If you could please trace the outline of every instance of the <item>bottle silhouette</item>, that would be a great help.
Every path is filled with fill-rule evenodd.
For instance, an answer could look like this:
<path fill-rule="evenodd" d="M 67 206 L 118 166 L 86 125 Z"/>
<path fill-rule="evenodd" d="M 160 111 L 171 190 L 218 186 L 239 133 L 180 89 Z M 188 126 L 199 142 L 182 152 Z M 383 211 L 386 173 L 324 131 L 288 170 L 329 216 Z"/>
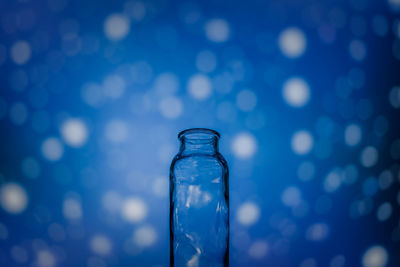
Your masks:
<path fill-rule="evenodd" d="M 229 266 L 229 201 L 228 178 L 228 167 L 226 161 L 218 151 L 218 141 L 220 137 L 219 133 L 209 129 L 196 128 L 183 131 L 177 136 L 181 143 L 179 151 L 172 161 L 170 169 L 170 267 L 224 267 Z"/>

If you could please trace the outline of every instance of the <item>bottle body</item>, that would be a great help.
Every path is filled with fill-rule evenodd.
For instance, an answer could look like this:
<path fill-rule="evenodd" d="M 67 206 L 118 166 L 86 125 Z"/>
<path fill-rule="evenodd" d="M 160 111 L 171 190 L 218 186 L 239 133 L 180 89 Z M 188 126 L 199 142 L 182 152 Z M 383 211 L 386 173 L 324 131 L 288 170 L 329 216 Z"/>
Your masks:
<path fill-rule="evenodd" d="M 200 141 L 196 139 L 190 140 L 192 132 L 182 138 L 180 151 L 171 164 L 170 175 L 170 257 L 171 267 L 180 266 L 191 266 L 195 267 L 208 266 L 213 267 L 228 266 L 229 262 L 229 203 L 228 170 L 226 162 L 217 149 L 218 138 L 208 140 L 208 135 L 202 137 Z"/>

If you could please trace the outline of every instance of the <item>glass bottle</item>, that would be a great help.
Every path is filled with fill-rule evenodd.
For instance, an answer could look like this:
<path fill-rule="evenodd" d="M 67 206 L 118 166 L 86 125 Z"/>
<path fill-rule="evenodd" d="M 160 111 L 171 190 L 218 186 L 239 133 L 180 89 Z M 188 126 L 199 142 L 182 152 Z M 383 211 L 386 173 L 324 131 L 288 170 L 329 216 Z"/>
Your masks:
<path fill-rule="evenodd" d="M 229 206 L 228 167 L 226 161 L 218 151 L 218 141 L 220 137 L 219 133 L 209 129 L 196 128 L 183 131 L 177 136 L 180 141 L 180 150 L 171 163 L 170 172 L 170 267 L 212 267 L 229 266 Z"/>

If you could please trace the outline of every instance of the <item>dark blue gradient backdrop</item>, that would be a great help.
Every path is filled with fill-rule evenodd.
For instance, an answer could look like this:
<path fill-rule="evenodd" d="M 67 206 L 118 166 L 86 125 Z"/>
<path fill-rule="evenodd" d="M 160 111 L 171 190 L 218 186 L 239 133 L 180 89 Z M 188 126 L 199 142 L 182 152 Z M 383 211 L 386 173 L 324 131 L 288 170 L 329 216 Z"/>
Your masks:
<path fill-rule="evenodd" d="M 333 1 L 302 0 L 298 1 L 197 1 L 135 0 L 120 1 L 64 0 L 0 0 L 0 266 L 34 266 L 38 267 L 75 266 L 101 267 L 112 266 L 169 266 L 168 193 L 169 165 L 179 146 L 177 135 L 181 130 L 193 127 L 213 128 L 221 133 L 220 148 L 230 167 L 230 266 L 367 267 L 400 266 L 400 125 L 400 2 L 396 0 L 374 1 L 363 0 Z M 199 200 L 208 192 L 199 190 L 195 199 Z M 194 259 L 187 266 L 198 266 Z"/>

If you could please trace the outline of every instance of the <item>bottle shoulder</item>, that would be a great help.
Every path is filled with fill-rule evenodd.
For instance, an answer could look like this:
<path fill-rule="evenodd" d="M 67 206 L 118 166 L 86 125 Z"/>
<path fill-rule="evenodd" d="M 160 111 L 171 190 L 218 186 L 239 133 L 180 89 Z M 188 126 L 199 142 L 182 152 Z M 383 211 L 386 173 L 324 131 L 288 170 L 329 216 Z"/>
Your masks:
<path fill-rule="evenodd" d="M 173 169 L 177 166 L 186 165 L 186 166 L 190 166 L 193 164 L 197 165 L 198 164 L 210 165 L 210 164 L 219 166 L 225 169 L 229 168 L 228 167 L 227 162 L 224 157 L 220 153 L 210 154 L 193 154 L 183 155 L 179 153 L 174 157 L 174 158 L 171 164 L 171 169 Z"/>

